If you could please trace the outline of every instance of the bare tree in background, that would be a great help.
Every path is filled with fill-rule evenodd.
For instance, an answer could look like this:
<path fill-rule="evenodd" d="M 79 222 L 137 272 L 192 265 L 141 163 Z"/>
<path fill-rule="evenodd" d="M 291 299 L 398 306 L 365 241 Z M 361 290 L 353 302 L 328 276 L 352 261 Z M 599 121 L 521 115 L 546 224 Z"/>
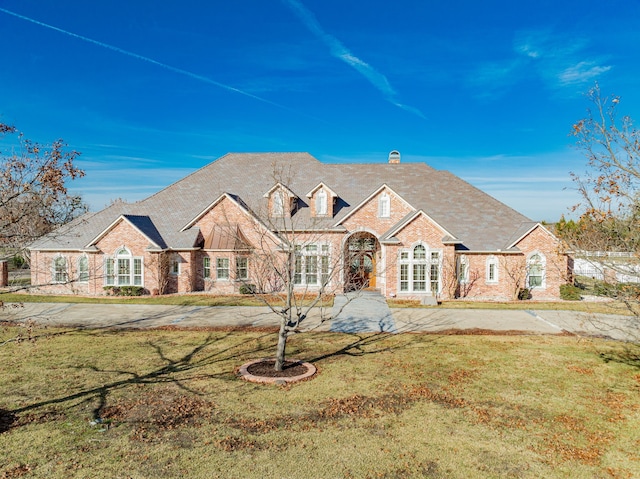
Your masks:
<path fill-rule="evenodd" d="M 585 117 L 573 125 L 572 135 L 576 138 L 577 147 L 587 157 L 587 171 L 583 174 L 571 173 L 583 201 L 573 208 L 580 215 L 577 221 L 563 224 L 558 233 L 578 255 L 590 256 L 611 273 L 604 280 L 612 283 L 607 294 L 623 302 L 636 317 L 640 317 L 640 287 L 629 282 L 636 282 L 640 273 L 640 133 L 629 116 L 620 116 L 617 111 L 622 99 L 617 96 L 604 97 L 597 83 L 587 94 L 592 104 Z"/>

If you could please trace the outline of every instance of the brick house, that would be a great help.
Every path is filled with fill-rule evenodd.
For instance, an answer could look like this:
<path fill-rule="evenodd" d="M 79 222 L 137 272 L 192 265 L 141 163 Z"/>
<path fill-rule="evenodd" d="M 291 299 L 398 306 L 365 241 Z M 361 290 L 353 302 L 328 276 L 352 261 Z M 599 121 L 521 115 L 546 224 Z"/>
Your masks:
<path fill-rule="evenodd" d="M 522 287 L 530 288 L 533 299 L 558 299 L 560 284 L 565 283 L 571 271 L 568 257 L 559 250 L 559 242 L 544 226 L 529 219 L 447 171 L 438 171 L 423 163 L 401 163 L 399 153 L 394 150 L 384 164 L 324 164 L 306 153 L 228 154 L 144 200 L 134 203 L 117 202 L 101 211 L 87 214 L 31 245 L 32 283 L 42 292 L 100 295 L 111 286 L 141 286 L 150 294 L 199 292 L 234 294 L 247 282 L 266 292 L 276 290 L 283 285 L 277 274 L 281 265 L 287 263 L 297 289 L 325 289 L 331 292 L 370 287 L 389 297 L 423 299 L 464 297 L 472 299 L 511 300 Z"/>

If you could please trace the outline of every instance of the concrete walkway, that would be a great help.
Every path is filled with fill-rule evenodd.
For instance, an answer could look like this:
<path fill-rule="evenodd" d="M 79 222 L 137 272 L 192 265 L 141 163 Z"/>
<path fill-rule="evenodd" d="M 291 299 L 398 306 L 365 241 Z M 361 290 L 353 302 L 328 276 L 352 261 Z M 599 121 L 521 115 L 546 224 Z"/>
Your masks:
<path fill-rule="evenodd" d="M 330 331 L 347 333 L 368 332 L 387 332 L 396 333 L 397 331 L 392 313 L 385 300 L 381 294 L 376 292 L 363 291 L 355 293 L 349 293 L 342 295 L 337 295 L 334 300 L 334 304 L 331 315 L 332 319 Z"/>
<path fill-rule="evenodd" d="M 353 296 L 337 296 L 333 307 L 334 319 L 323 321 L 319 311 L 314 310 L 301 325 L 301 330 L 356 332 L 435 332 L 456 329 L 460 330 L 481 329 L 497 331 L 520 331 L 532 334 L 557 334 L 563 331 L 624 340 L 640 338 L 640 322 L 635 317 L 566 311 L 465 309 L 427 308 L 390 308 L 379 294 Z M 31 319 L 44 326 L 64 326 L 82 328 L 154 328 L 168 326 L 191 328 L 198 327 L 239 328 L 247 327 L 262 328 L 273 328 L 279 326 L 279 317 L 265 307 L 217 307 L 117 304 L 24 303 L 22 307 L 14 308 L 10 305 L 0 310 L 0 319 L 20 322 Z"/>

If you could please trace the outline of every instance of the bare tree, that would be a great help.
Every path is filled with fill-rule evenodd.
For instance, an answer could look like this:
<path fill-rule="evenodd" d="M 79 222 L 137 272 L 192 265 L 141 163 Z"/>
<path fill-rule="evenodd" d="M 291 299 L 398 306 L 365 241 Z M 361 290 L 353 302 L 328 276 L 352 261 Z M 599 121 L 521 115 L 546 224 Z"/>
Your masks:
<path fill-rule="evenodd" d="M 622 99 L 617 96 L 604 97 L 597 83 L 587 94 L 592 106 L 587 112 L 587 116 L 573 125 L 572 133 L 575 137 L 577 146 L 587 159 L 587 171 L 583 174 L 571 173 L 583 201 L 573 208 L 580 215 L 577 222 L 563 225 L 558 232 L 573 250 L 588 257 L 595 257 L 598 264 L 611 272 L 609 280 L 617 283 L 608 291 L 609 295 L 623 301 L 634 315 L 639 316 L 639 287 L 625 284 L 625 278 L 638 282 L 640 275 L 640 133 L 629 116 L 619 116 L 617 111 Z"/>
<path fill-rule="evenodd" d="M 84 176 L 84 172 L 74 164 L 79 153 L 75 151 L 67 151 L 63 140 L 56 140 L 48 147 L 27 139 L 12 126 L 0 123 L 0 136 L 16 135 L 14 140 L 0 150 L 0 249 L 7 255 L 23 254 L 26 258 L 26 248 L 29 243 L 37 238 L 70 221 L 87 210 L 86 206 L 80 197 L 69 193 L 67 187 L 67 182 Z"/>
<path fill-rule="evenodd" d="M 71 195 L 66 188 L 67 181 L 82 177 L 85 173 L 73 164 L 80 153 L 73 151 L 66 151 L 66 146 L 62 140 L 57 140 L 48 147 L 28 140 L 14 127 L 0 122 L 0 138 L 16 138 L 0 148 L 0 258 L 17 257 L 29 261 L 27 246 L 34 240 L 71 220 L 88 209 L 79 196 Z M 28 321 L 24 324 L 26 333 L 21 332 L 3 343 L 30 338 L 35 323 Z M 5 305 L 0 295 L 0 309 L 7 313 L 7 308 L 16 308 L 22 305 Z M 0 320 L 0 327 L 11 322 L 11 314 L 6 314 Z"/>
<path fill-rule="evenodd" d="M 282 371 L 285 364 L 287 340 L 300 326 L 314 310 L 324 321 L 329 298 L 337 292 L 343 292 L 343 281 L 348 275 L 343 261 L 342 236 L 325 232 L 327 224 L 331 224 L 329 216 L 315 216 L 303 211 L 313 209 L 289 189 L 294 173 L 290 168 L 274 165 L 273 176 L 274 189 L 270 193 L 268 200 L 260 205 L 242 205 L 250 214 L 250 221 L 237 215 L 237 207 L 228 202 L 217 209 L 217 243 L 223 243 L 234 251 L 234 258 L 228 266 L 229 276 L 234 284 L 240 284 L 242 292 L 252 295 L 279 317 L 279 328 L 275 359 L 275 371 Z M 211 264 L 211 269 L 216 268 L 216 264 Z"/>

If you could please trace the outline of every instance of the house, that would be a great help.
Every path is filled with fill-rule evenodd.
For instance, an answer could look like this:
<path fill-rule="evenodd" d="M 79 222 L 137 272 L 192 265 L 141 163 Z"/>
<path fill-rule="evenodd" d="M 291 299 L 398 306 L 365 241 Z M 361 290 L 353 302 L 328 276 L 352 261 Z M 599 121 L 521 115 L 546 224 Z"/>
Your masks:
<path fill-rule="evenodd" d="M 257 251 L 269 251 L 281 259 L 290 257 L 293 281 L 299 290 L 324 288 L 333 291 L 366 288 L 376 289 L 387 297 L 422 299 L 462 297 L 487 300 L 510 300 L 526 287 L 535 299 L 558 299 L 560 286 L 570 275 L 568 257 L 559 250 L 559 242 L 542 224 L 536 223 L 447 171 L 438 171 L 423 163 L 402 163 L 399 152 L 393 151 L 386 162 L 367 164 L 324 164 L 306 153 L 271 153 L 227 154 L 146 199 L 133 203 L 116 202 L 100 212 L 88 213 L 31 245 L 32 283 L 41 292 L 99 295 L 114 286 L 140 286 L 149 294 L 204 292 L 230 294 L 239 292 L 243 284 L 249 284 L 269 292 L 282 286 L 274 264 L 258 258 Z"/>

